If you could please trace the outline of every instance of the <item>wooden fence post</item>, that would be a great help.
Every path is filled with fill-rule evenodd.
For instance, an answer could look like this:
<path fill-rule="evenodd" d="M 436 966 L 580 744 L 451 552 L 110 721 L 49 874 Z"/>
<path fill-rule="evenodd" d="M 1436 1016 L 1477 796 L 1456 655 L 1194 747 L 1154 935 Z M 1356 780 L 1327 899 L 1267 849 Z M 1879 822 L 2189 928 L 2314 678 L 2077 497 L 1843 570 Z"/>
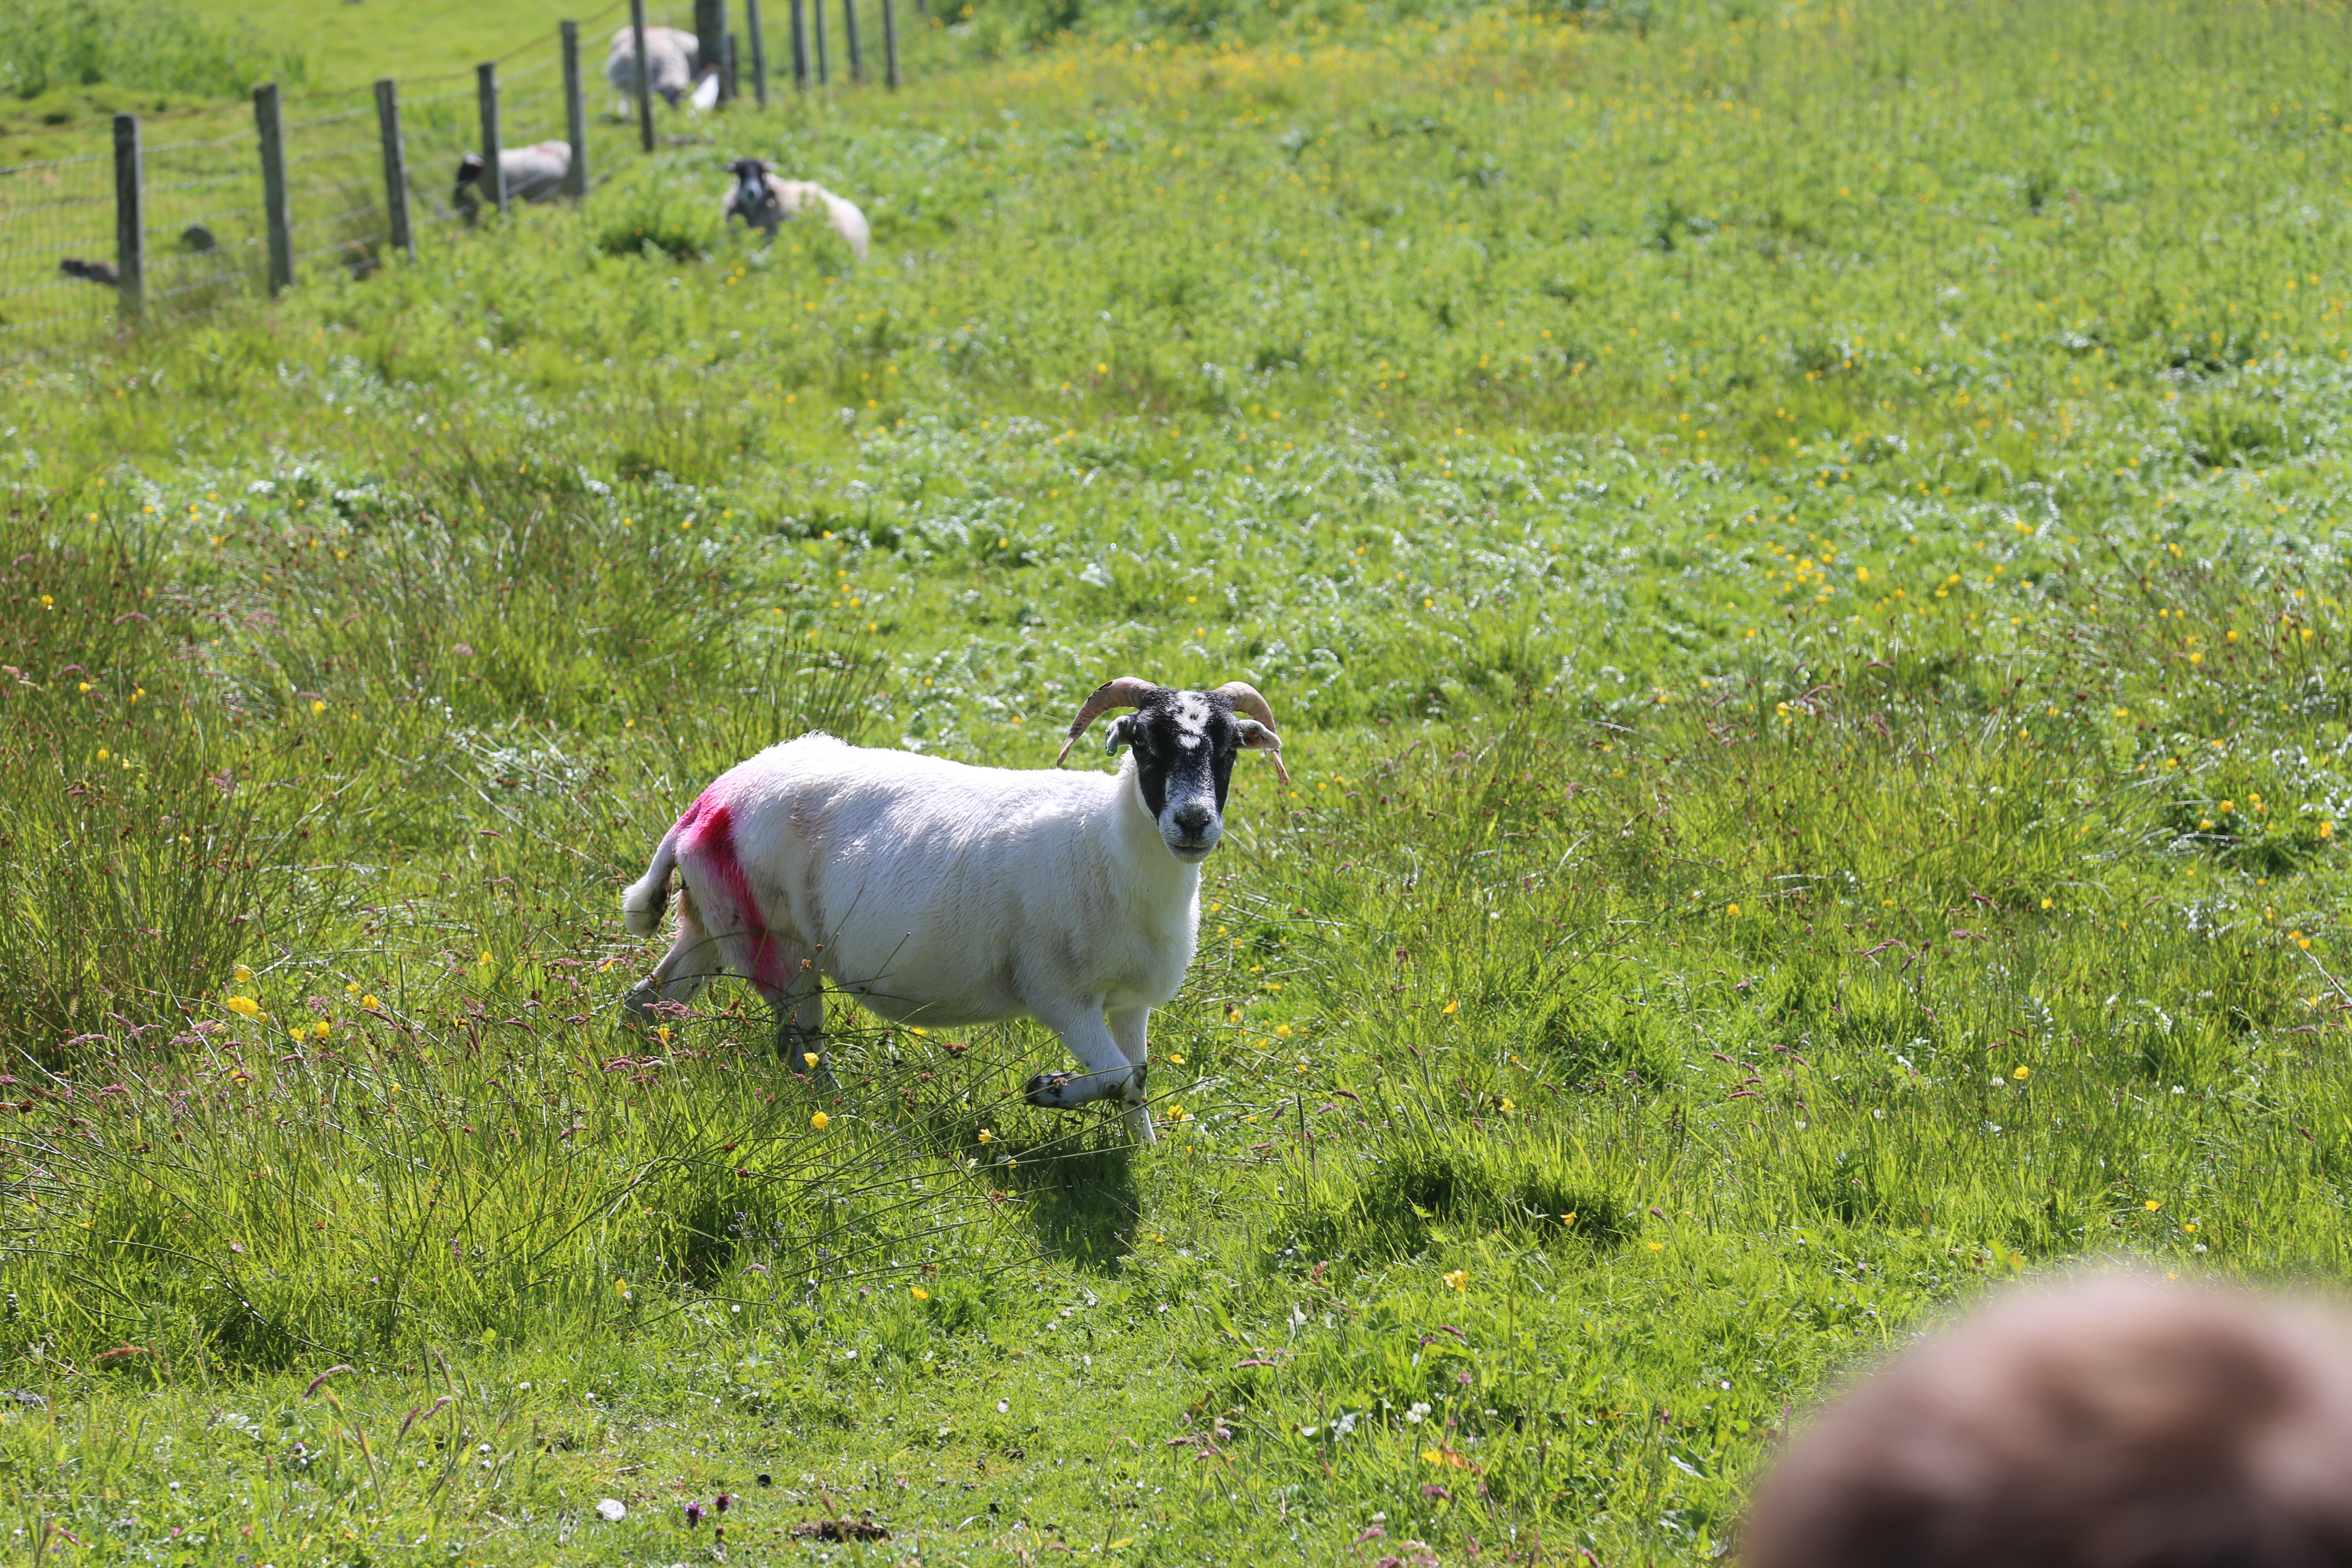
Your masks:
<path fill-rule="evenodd" d="M 842 0 L 845 49 L 848 61 L 850 80 L 854 83 L 863 83 L 863 76 L 856 0 Z"/>
<path fill-rule="evenodd" d="M 722 50 L 719 100 L 723 103 L 736 100 L 740 96 L 738 70 L 738 37 L 731 28 L 722 33 Z"/>
<path fill-rule="evenodd" d="M 895 18 L 895 0 L 881 0 L 881 11 L 886 53 L 886 79 L 888 89 L 894 91 L 900 87 L 900 78 L 898 38 Z"/>
<path fill-rule="evenodd" d="M 810 84 L 809 39 L 806 16 L 805 0 L 790 0 L 791 30 L 795 91 L 805 93 Z"/>
<path fill-rule="evenodd" d="M 714 68 L 719 72 L 719 101 L 724 102 L 729 95 L 725 58 L 725 0 L 694 0 L 694 27 L 698 43 L 698 70 Z"/>
<path fill-rule="evenodd" d="M 642 151 L 650 153 L 656 149 L 656 135 L 647 48 L 645 0 L 631 0 L 631 23 L 635 60 L 637 64 L 635 94 Z"/>
<path fill-rule="evenodd" d="M 503 216 L 508 212 L 508 195 L 502 164 L 502 152 L 499 106 L 499 89 L 496 61 L 487 61 L 477 66 L 478 101 L 484 166 L 481 179 L 497 212 Z"/>
<path fill-rule="evenodd" d="M 374 85 L 386 190 L 389 244 L 413 261 L 416 254 L 410 220 L 404 147 L 395 83 L 393 78 L 379 79 Z"/>
<path fill-rule="evenodd" d="M 579 25 L 575 20 L 562 21 L 561 31 L 568 141 L 571 155 L 563 192 L 576 200 L 584 196 L 588 187 L 588 173 L 584 92 L 581 70 Z"/>
<path fill-rule="evenodd" d="M 142 158 L 140 122 L 136 114 L 118 113 L 113 117 L 117 246 L 118 321 L 140 321 L 143 310 Z"/>
<path fill-rule="evenodd" d="M 809 0 L 813 19 L 814 79 L 819 87 L 829 85 L 828 58 L 824 0 Z"/>
<path fill-rule="evenodd" d="M 745 0 L 745 29 L 749 37 L 752 87 L 756 105 L 764 110 L 767 102 L 767 66 L 764 44 L 764 27 L 761 0 Z"/>
<path fill-rule="evenodd" d="M 290 211 L 286 176 L 284 143 L 278 89 L 276 83 L 264 83 L 254 89 L 254 101 L 263 171 L 268 290 L 273 297 L 293 282 L 293 268 Z"/>

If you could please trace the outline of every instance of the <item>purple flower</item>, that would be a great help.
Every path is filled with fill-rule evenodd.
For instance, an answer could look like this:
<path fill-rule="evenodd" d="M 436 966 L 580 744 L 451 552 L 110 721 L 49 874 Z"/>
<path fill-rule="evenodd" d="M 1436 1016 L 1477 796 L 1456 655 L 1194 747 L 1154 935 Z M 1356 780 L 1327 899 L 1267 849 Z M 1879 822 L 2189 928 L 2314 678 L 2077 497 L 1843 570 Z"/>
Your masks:
<path fill-rule="evenodd" d="M 698 1526 L 704 1511 L 698 1503 L 689 1502 L 685 1505 L 684 1513 L 686 1523 L 689 1529 Z"/>
<path fill-rule="evenodd" d="M 727 1511 L 730 1504 L 730 1499 L 729 1495 L 722 1492 L 714 1499 L 714 1506 L 717 1511 L 723 1514 Z"/>
<path fill-rule="evenodd" d="M 1450 1491 L 1443 1485 L 1433 1482 L 1427 1482 L 1421 1485 L 1420 1491 L 1424 1498 L 1441 1501 L 1451 1500 Z"/>
<path fill-rule="evenodd" d="M 1381 1524 L 1367 1524 L 1360 1532 L 1357 1538 L 1358 1542 L 1385 1538 L 1387 1532 Z"/>

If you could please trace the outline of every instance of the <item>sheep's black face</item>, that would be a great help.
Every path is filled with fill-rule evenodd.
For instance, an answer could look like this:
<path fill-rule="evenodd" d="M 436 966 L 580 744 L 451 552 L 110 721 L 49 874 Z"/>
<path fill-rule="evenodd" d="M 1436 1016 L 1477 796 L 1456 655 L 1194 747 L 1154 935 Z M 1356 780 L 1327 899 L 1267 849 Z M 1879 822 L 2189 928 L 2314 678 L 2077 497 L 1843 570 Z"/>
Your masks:
<path fill-rule="evenodd" d="M 769 204 L 770 193 L 766 184 L 767 165 L 759 159 L 747 157 L 737 160 L 729 166 L 730 173 L 737 179 L 736 207 L 739 212 L 748 215 L 762 210 Z"/>
<path fill-rule="evenodd" d="M 1164 689 L 1155 691 L 1133 712 L 1116 721 L 1108 731 L 1108 752 L 1127 745 L 1135 758 L 1139 791 L 1171 855 L 1187 864 L 1202 861 L 1217 847 L 1223 832 L 1223 814 L 1235 757 L 1243 742 L 1242 727 L 1227 700 L 1213 693 Z"/>
<path fill-rule="evenodd" d="M 480 154 L 467 152 L 462 158 L 455 178 L 455 188 L 459 191 L 477 183 L 484 174 L 487 164 Z"/>

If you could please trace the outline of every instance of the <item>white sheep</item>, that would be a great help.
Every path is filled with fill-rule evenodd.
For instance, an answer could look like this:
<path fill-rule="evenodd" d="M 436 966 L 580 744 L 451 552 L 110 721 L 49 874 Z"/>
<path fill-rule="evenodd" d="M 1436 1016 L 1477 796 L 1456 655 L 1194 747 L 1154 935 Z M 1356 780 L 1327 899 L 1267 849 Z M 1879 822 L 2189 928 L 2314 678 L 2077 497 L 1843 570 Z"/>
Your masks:
<path fill-rule="evenodd" d="M 1085 1070 L 1035 1074 L 1024 1087 L 1030 1103 L 1060 1109 L 1116 1096 L 1133 1138 L 1154 1139 L 1145 1095 L 1150 1010 L 1176 994 L 1195 951 L 1201 862 L 1217 847 L 1232 767 L 1240 749 L 1265 749 L 1286 784 L 1269 705 L 1239 681 L 1208 691 L 1169 689 L 1129 676 L 1106 684 L 1086 700 L 1069 727 L 1062 756 L 1097 716 L 1116 707 L 1137 710 L 1110 725 L 1107 749 L 1129 752 L 1115 774 L 986 769 L 904 752 L 857 748 L 816 733 L 769 749 L 718 777 L 680 816 L 622 903 L 628 931 L 650 935 L 661 922 L 674 866 L 682 888 L 676 941 L 653 974 L 628 994 L 623 1016 L 640 1028 L 691 997 L 713 973 L 743 975 L 780 1010 L 779 1047 L 797 1068 L 805 1054 L 821 1056 L 825 979 L 886 1019 L 939 1028 L 1033 1016 L 1057 1033 Z"/>
<path fill-rule="evenodd" d="M 501 150 L 499 163 L 509 202 L 543 203 L 555 199 L 562 191 L 571 168 L 572 149 L 566 141 L 547 141 L 520 148 Z M 463 153 L 452 194 L 452 203 L 471 223 L 477 218 L 482 197 L 481 183 L 488 164 L 478 153 Z"/>
<path fill-rule="evenodd" d="M 802 212 L 823 209 L 833 230 L 847 243 L 858 262 L 866 260 L 870 241 L 870 225 L 858 206 L 811 182 L 778 180 L 765 161 L 744 156 L 728 166 L 735 180 L 722 201 L 723 221 L 740 219 L 763 231 L 772 243 L 782 224 Z"/>
<path fill-rule="evenodd" d="M 692 33 L 667 26 L 646 27 L 646 54 L 650 62 L 650 89 L 674 108 L 696 87 L 700 69 L 698 38 Z M 606 80 L 620 100 L 619 118 L 632 117 L 639 83 L 633 28 L 625 26 L 613 34 L 604 71 Z"/>

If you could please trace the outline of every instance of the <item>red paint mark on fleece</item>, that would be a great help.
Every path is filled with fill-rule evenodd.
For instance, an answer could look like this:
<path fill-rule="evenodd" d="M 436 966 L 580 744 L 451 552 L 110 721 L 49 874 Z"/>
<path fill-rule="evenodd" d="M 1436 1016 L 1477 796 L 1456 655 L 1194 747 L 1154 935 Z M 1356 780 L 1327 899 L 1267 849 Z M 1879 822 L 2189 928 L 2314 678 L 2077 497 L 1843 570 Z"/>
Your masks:
<path fill-rule="evenodd" d="M 697 800 L 680 822 L 696 817 L 694 852 L 704 860 L 711 875 L 735 906 L 751 951 L 751 979 L 764 989 L 782 989 L 787 979 L 775 937 L 770 932 L 748 877 L 737 855 L 733 841 L 730 810 L 724 805 L 711 802 L 707 795 Z"/>

